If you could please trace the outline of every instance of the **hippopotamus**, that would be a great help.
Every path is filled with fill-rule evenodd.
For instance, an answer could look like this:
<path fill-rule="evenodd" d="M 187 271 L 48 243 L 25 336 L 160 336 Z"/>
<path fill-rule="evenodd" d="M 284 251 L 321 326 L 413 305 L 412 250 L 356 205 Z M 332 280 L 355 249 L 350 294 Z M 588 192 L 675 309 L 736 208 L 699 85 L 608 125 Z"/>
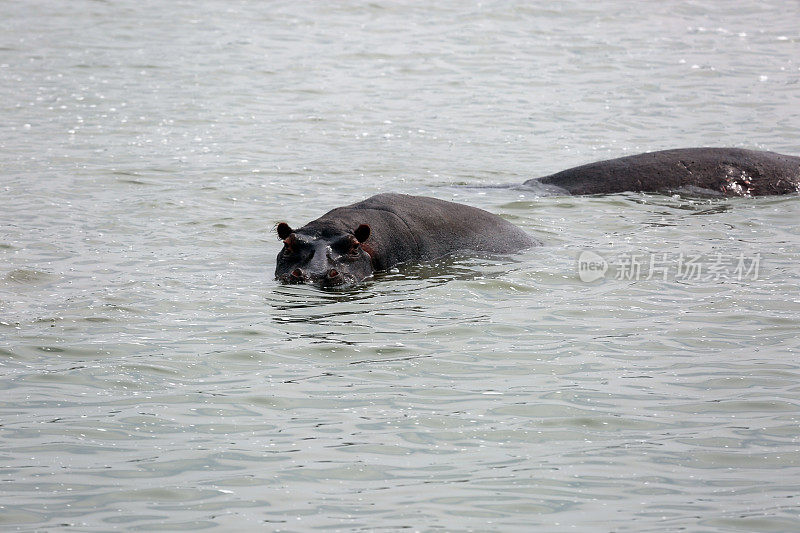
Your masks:
<path fill-rule="evenodd" d="M 275 277 L 284 283 L 311 283 L 326 287 L 355 283 L 404 262 L 433 260 L 460 251 L 492 253 L 510 253 L 541 244 L 511 223 L 484 210 L 432 198 L 399 194 L 380 194 L 357 203 L 335 209 L 295 231 L 284 221 L 276 226 L 278 236 L 285 244 L 277 258 Z M 683 190 L 727 196 L 779 195 L 800 192 L 800 157 L 736 148 L 683 148 L 645 153 L 587 164 L 524 182 L 523 187 L 547 194 L 603 194 L 630 191 L 668 191 Z"/>
<path fill-rule="evenodd" d="M 518 227 L 498 216 L 477 208 L 433 198 L 400 194 L 387 193 L 376 195 L 357 203 L 334 209 L 295 231 L 285 221 L 276 225 L 277 235 L 284 245 L 278 255 L 275 273 L 276 279 L 285 283 L 309 283 L 326 287 L 357 283 L 369 277 L 376 271 L 383 271 L 404 262 L 433 260 L 460 251 L 497 254 L 512 253 L 539 244 Z"/>
<path fill-rule="evenodd" d="M 800 158 L 767 151 L 758 151 L 735 148 L 686 148 L 651 152 L 586 164 L 543 177 L 527 180 L 522 186 L 550 194 L 603 194 L 630 191 L 671 191 L 685 189 L 725 196 L 745 196 L 776 195 L 800 192 Z"/>

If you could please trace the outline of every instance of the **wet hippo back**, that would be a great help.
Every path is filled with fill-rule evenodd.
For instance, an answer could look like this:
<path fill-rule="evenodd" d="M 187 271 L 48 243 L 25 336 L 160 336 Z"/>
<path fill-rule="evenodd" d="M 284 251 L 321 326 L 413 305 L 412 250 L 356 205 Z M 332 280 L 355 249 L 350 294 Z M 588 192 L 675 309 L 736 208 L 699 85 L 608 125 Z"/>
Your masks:
<path fill-rule="evenodd" d="M 557 187 L 570 194 L 598 194 L 628 191 L 661 191 L 693 187 L 731 196 L 748 196 L 786 194 L 800 191 L 800 157 L 785 155 L 772 152 L 730 148 L 686 148 L 652 152 L 592 163 L 569 169 L 544 177 L 526 181 L 524 185 L 532 187 Z"/>
<path fill-rule="evenodd" d="M 459 251 L 498 253 L 509 253 L 518 251 L 536 244 L 526 233 L 516 226 L 498 216 L 478 208 L 432 198 L 385 192 L 349 206 L 335 209 L 313 223 L 343 219 L 358 220 L 370 225 L 372 229 L 369 245 L 375 252 L 374 263 L 376 269 L 382 270 L 404 261 L 435 259 Z"/>

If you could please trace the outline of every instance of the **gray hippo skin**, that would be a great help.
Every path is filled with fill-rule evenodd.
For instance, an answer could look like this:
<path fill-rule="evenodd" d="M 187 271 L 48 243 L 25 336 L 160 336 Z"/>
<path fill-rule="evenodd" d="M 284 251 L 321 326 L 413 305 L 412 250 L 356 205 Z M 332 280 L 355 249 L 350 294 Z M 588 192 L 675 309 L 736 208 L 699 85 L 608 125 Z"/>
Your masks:
<path fill-rule="evenodd" d="M 276 226 L 278 235 L 285 247 L 278 253 L 275 277 L 283 283 L 311 283 L 323 286 L 334 286 L 358 282 L 372 275 L 374 271 L 386 270 L 395 265 L 411 261 L 429 261 L 460 251 L 496 253 L 512 253 L 539 244 L 518 227 L 495 215 L 477 208 L 432 198 L 399 194 L 380 194 L 357 203 L 335 209 L 295 231 L 284 221 Z"/>
<path fill-rule="evenodd" d="M 766 151 L 758 151 L 734 148 L 686 148 L 652 152 L 592 163 L 562 171 L 551 175 L 526 181 L 523 185 L 546 192 L 575 195 L 613 193 L 627 191 L 665 191 L 690 188 L 702 189 L 726 196 L 746 196 L 777 195 L 800 192 L 800 158 Z"/>

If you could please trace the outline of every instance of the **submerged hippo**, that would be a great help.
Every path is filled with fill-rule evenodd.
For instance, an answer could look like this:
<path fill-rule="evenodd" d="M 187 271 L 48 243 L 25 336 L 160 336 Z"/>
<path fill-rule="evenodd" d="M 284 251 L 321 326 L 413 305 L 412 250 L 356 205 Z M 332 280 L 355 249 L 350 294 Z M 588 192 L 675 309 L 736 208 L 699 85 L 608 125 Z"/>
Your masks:
<path fill-rule="evenodd" d="M 277 233 L 284 245 L 277 258 L 276 279 L 286 283 L 312 283 L 324 286 L 334 286 L 358 282 L 372 275 L 374 271 L 386 270 L 393 266 L 404 262 L 433 260 L 458 251 L 497 253 L 511 253 L 539 244 L 518 227 L 495 215 L 477 208 L 432 198 L 397 194 L 380 194 L 357 203 L 335 209 L 295 231 L 284 222 L 277 224 Z"/>
<path fill-rule="evenodd" d="M 497 216 L 477 208 L 431 198 L 396 194 L 379 194 L 361 202 L 335 209 L 297 230 L 284 223 L 277 224 L 277 235 L 285 244 L 278 256 L 275 275 L 278 280 L 288 283 L 314 283 L 323 286 L 333 286 L 356 282 L 403 262 L 432 260 L 459 251 L 511 253 L 539 244 L 519 228 Z M 597 194 L 630 191 L 664 191 L 685 189 L 727 196 L 777 195 L 800 192 L 800 157 L 735 148 L 689 148 L 659 151 L 592 163 L 524 182 L 524 187 L 551 194 Z"/>
<path fill-rule="evenodd" d="M 698 189 L 726 196 L 745 196 L 776 195 L 800 192 L 800 158 L 766 151 L 758 151 L 735 148 L 687 148 L 652 152 L 592 163 L 565 170 L 551 175 L 526 181 L 523 186 L 553 194 L 598 194 L 631 191 L 664 191 L 680 189 Z"/>

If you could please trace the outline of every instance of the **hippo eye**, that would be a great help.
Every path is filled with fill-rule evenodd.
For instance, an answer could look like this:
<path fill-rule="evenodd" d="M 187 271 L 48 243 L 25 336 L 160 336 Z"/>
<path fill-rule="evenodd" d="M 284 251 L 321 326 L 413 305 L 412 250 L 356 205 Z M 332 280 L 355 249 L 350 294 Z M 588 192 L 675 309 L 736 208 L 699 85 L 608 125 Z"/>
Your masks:
<path fill-rule="evenodd" d="M 357 242 L 353 242 L 351 246 L 347 253 L 351 256 L 358 256 L 360 251 L 359 245 Z"/>

